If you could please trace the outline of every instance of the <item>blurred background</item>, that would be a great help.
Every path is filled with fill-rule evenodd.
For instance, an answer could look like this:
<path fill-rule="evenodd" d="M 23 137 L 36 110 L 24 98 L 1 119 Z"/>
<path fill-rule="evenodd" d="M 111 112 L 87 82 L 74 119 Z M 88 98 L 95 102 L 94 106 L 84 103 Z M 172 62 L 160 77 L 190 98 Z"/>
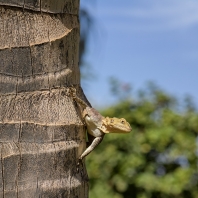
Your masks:
<path fill-rule="evenodd" d="M 81 26 L 80 57 L 80 65 L 83 90 L 91 104 L 105 116 L 114 117 L 124 117 L 129 121 L 133 129 L 131 133 L 126 135 L 118 134 L 107 134 L 99 147 L 87 157 L 86 161 L 90 180 L 90 198 L 97 198 L 175 198 L 198 198 L 198 113 L 197 109 L 198 101 L 198 36 L 198 1 L 192 0 L 168 0 L 164 1 L 152 0 L 125 1 L 115 0 L 104 1 L 90 0 L 81 0 L 80 18 Z"/>

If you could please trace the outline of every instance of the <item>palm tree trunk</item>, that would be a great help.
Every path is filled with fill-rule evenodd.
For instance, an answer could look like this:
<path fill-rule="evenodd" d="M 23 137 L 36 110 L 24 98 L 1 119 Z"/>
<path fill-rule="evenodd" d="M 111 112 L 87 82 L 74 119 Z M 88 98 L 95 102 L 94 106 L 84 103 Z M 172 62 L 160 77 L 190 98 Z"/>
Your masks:
<path fill-rule="evenodd" d="M 15 0 L 0 0 L 0 150 L 1 154 L 0 169 L 0 197 L 3 198 L 71 198 L 84 198 L 88 197 L 88 189 L 86 171 L 84 167 L 78 173 L 76 166 L 78 157 L 82 152 L 85 146 L 85 136 L 84 129 L 76 108 L 73 103 L 72 99 L 67 96 L 67 87 L 73 85 L 77 88 L 79 95 L 83 96 L 83 93 L 79 86 L 80 82 L 78 63 L 79 33 L 78 10 L 79 0 Z"/>

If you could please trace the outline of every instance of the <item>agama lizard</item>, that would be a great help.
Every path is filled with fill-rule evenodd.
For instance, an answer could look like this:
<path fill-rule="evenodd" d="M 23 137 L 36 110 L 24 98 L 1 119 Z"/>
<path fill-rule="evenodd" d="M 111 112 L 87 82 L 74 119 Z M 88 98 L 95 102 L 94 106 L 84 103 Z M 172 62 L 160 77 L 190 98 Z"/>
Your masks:
<path fill-rule="evenodd" d="M 82 100 L 76 95 L 76 89 L 72 87 L 71 89 L 70 87 L 70 95 L 76 102 L 80 109 L 81 114 L 82 118 L 85 123 L 87 128 L 89 142 L 91 138 L 91 143 L 81 155 L 79 158 L 80 161 L 91 152 L 93 151 L 96 146 L 100 144 L 103 139 L 104 135 L 107 133 L 129 133 L 132 129 L 129 123 L 123 118 L 115 118 L 103 117 L 98 111 L 93 108 L 90 107 Z"/>

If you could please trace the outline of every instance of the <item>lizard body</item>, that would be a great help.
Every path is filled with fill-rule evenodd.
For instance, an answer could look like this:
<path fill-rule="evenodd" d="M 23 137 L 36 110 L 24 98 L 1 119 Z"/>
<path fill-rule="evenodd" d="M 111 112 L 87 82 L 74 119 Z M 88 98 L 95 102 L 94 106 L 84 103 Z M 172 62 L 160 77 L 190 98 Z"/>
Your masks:
<path fill-rule="evenodd" d="M 81 160 L 86 156 L 92 151 L 93 151 L 96 146 L 101 143 L 105 134 L 108 133 L 129 133 L 132 129 L 129 123 L 123 118 L 115 118 L 103 117 L 98 111 L 93 108 L 89 107 L 85 102 L 78 97 L 76 95 L 76 89 L 74 88 L 70 88 L 71 92 L 72 92 L 71 96 L 76 102 L 80 109 L 81 113 L 81 115 L 86 125 L 89 139 L 89 142 L 91 138 L 91 143 L 78 159 Z"/>

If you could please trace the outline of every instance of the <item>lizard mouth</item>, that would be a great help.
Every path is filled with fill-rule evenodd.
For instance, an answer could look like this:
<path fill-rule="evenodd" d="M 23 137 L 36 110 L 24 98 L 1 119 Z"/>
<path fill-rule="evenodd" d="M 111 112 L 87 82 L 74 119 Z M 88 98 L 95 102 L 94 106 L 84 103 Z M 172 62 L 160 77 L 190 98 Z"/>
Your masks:
<path fill-rule="evenodd" d="M 115 126 L 111 128 L 114 128 L 112 131 L 111 129 L 112 133 L 127 133 L 131 132 L 132 129 L 130 125 L 129 125 L 125 127 L 122 126 L 124 125 L 118 125 L 115 127 Z"/>

